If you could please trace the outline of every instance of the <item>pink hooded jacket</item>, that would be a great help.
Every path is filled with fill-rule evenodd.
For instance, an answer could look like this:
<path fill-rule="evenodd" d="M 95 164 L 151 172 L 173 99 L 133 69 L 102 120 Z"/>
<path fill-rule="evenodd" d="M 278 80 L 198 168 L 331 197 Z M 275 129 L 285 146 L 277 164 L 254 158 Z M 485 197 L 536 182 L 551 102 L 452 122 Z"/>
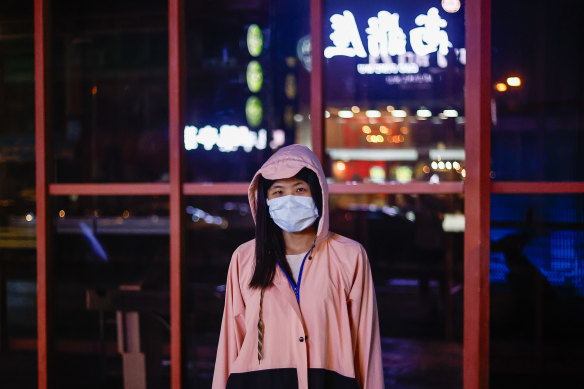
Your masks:
<path fill-rule="evenodd" d="M 273 284 L 265 290 L 262 313 L 264 326 L 263 357 L 260 363 L 257 356 L 258 334 L 258 318 L 260 306 L 260 288 L 249 288 L 255 265 L 255 240 L 243 244 L 234 251 L 228 272 L 224 310 L 213 379 L 213 389 L 234 388 L 269 388 L 286 389 L 355 388 L 378 389 L 384 387 L 376 298 L 367 254 L 359 243 L 329 231 L 328 188 L 324 173 L 316 156 L 306 146 L 292 145 L 281 149 L 268 159 L 255 175 L 249 187 L 249 199 L 252 213 L 255 219 L 258 178 L 259 174 L 270 180 L 292 177 L 306 166 L 317 174 L 322 190 L 323 203 L 312 260 L 305 260 L 299 292 L 299 303 L 284 272 L 277 266 Z"/>

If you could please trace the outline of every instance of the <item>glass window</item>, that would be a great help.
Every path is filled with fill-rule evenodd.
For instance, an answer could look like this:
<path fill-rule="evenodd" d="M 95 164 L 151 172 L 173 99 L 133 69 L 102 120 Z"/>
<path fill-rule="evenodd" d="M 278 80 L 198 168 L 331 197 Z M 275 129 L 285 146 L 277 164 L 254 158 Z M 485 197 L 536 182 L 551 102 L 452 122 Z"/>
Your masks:
<path fill-rule="evenodd" d="M 187 323 L 185 348 L 188 362 L 188 388 L 211 388 L 214 366 L 225 297 L 224 288 L 227 277 L 227 272 L 232 254 L 238 246 L 254 237 L 254 227 L 247 196 L 193 196 L 187 197 L 185 210 L 187 219 L 185 236 L 187 265 L 186 322 Z"/>
<path fill-rule="evenodd" d="M 54 290 L 52 300 L 54 312 L 55 370 L 57 387 L 78 387 L 80 381 L 90 387 L 122 387 L 124 382 L 147 382 L 149 387 L 166 387 L 170 386 L 169 323 L 169 238 L 168 197 L 93 197 L 61 196 L 54 198 L 52 216 L 54 221 L 53 252 Z"/>
<path fill-rule="evenodd" d="M 168 180 L 168 59 L 167 2 L 163 0 L 107 2 L 94 0 L 90 1 L 57 0 L 52 2 L 52 65 L 51 74 L 53 85 L 51 97 L 53 119 L 52 128 L 56 182 L 151 182 Z"/>
<path fill-rule="evenodd" d="M 310 144 L 309 97 L 310 89 L 309 0 L 297 2 L 238 2 L 206 3 L 186 2 L 186 22 L 187 91 L 186 124 L 184 131 L 185 146 L 186 180 L 199 182 L 212 181 L 249 181 L 262 162 L 266 160 L 277 147 L 294 143 Z"/>
<path fill-rule="evenodd" d="M 419 0 L 398 4 L 379 1 L 357 3 L 344 0 L 327 0 L 323 23 L 324 33 L 326 124 L 325 139 L 327 158 L 327 174 L 336 181 L 393 182 L 430 181 L 461 181 L 464 177 L 464 102 L 463 89 L 466 54 L 464 43 L 464 8 L 459 1 L 442 2 L 441 7 L 434 2 Z"/>
<path fill-rule="evenodd" d="M 568 0 L 562 0 L 558 3 L 532 2 L 524 0 L 511 2 L 494 0 L 492 4 L 492 135 L 492 174 L 495 180 L 508 181 L 584 181 L 584 172 L 581 168 L 584 162 L 584 122 L 581 117 L 584 101 L 581 60 L 569 53 L 578 53 L 584 49 L 581 37 L 579 13 L 573 11 L 578 3 Z"/>
<path fill-rule="evenodd" d="M 0 375 L 3 387 L 9 388 L 34 387 L 37 383 L 37 355 L 35 347 L 36 327 L 36 269 L 35 196 L 34 103 L 34 73 L 33 2 L 12 1 L 0 1 L 0 351 Z"/>
<path fill-rule="evenodd" d="M 462 197 L 458 195 L 392 195 L 371 194 L 367 195 L 332 195 L 330 206 L 330 230 L 353 239 L 363 244 L 368 253 L 376 290 L 384 356 L 398 359 L 410 367 L 403 370 L 392 362 L 384 364 L 386 385 L 407 380 L 414 380 L 416 385 L 422 387 L 435 381 L 425 381 L 427 370 L 438 368 L 431 360 L 425 360 L 424 353 L 444 354 L 452 356 L 438 377 L 431 378 L 448 382 L 447 387 L 461 387 L 462 361 L 462 295 L 464 222 Z"/>
<path fill-rule="evenodd" d="M 527 386 L 569 387 L 580 379 L 583 360 L 580 346 L 584 341 L 582 330 L 584 326 L 584 232 L 582 228 L 584 221 L 584 195 L 493 195 L 491 209 L 491 248 L 490 271 L 491 302 L 490 321 L 491 345 L 491 388 L 510 388 L 521 382 Z"/>

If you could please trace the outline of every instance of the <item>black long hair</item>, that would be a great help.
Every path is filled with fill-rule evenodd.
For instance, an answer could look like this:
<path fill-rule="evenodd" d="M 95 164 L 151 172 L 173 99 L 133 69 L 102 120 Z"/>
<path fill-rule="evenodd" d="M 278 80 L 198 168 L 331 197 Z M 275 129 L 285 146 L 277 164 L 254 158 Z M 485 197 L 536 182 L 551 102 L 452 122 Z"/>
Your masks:
<path fill-rule="evenodd" d="M 254 274 L 250 282 L 250 288 L 264 288 L 268 286 L 272 283 L 276 270 L 277 262 L 279 262 L 290 276 L 291 272 L 285 257 L 286 253 L 284 240 L 281 228 L 276 225 L 269 214 L 269 209 L 267 203 L 267 194 L 269 189 L 276 180 L 269 180 L 260 175 L 258 180 L 256 213 L 255 218 L 256 224 L 255 233 L 255 257 L 256 257 Z M 313 225 L 318 226 L 322 212 L 322 190 L 316 173 L 310 169 L 305 167 L 300 170 L 294 177 L 306 182 L 309 186 L 311 191 L 311 195 L 319 212 L 319 216 L 315 221 Z"/>

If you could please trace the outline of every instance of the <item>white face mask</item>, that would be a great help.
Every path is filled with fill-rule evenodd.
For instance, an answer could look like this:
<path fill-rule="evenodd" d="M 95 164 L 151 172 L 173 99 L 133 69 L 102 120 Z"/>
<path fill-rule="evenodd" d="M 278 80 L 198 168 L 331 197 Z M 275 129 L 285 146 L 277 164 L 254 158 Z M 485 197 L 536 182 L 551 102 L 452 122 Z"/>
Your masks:
<path fill-rule="evenodd" d="M 286 195 L 287 196 L 278 197 L 267 201 L 270 215 L 273 220 L 279 227 L 288 232 L 298 232 L 303 230 L 312 225 L 319 215 L 318 210 L 312 197 L 308 196 L 304 196 Z"/>

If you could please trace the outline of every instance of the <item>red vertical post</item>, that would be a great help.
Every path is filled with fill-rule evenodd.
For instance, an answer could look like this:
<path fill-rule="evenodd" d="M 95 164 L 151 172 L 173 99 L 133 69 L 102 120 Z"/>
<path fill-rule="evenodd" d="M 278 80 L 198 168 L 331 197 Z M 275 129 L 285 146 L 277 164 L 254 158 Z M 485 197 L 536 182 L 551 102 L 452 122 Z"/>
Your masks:
<path fill-rule="evenodd" d="M 465 389 L 487 389 L 489 385 L 489 263 L 490 192 L 490 119 L 491 77 L 491 0 L 475 0 L 467 2 L 465 6 L 467 59 L 465 81 L 465 109 L 466 115 L 465 150 L 466 155 L 465 204 L 466 224 L 464 242 L 464 307 L 463 384 Z"/>
<path fill-rule="evenodd" d="M 38 362 L 38 389 L 49 389 L 50 372 L 49 366 L 51 350 L 50 311 L 49 307 L 50 303 L 49 294 L 51 287 L 51 268 L 49 240 L 48 238 L 50 225 L 48 211 L 49 205 L 49 194 L 48 190 L 50 166 L 50 152 L 48 130 L 49 125 L 48 92 L 48 60 L 49 54 L 48 19 L 49 0 L 34 0 L 34 33 L 35 65 L 35 134 L 36 194 L 37 282 L 37 340 Z"/>
<path fill-rule="evenodd" d="M 311 77 L 310 82 L 311 88 L 310 101 L 311 109 L 311 125 L 312 131 L 311 135 L 312 141 L 312 150 L 323 164 L 324 152 L 324 113 L 325 109 L 324 104 L 324 66 L 323 27 L 322 29 L 323 18 L 324 0 L 310 0 L 311 54 Z"/>
<path fill-rule="evenodd" d="M 168 28 L 169 32 L 169 149 L 170 210 L 170 305 L 171 335 L 171 389 L 181 389 L 183 381 L 183 321 L 183 241 L 184 221 L 183 214 L 184 210 L 183 189 L 183 118 L 184 92 L 184 28 L 183 18 L 184 10 L 184 4 L 182 0 L 169 0 Z"/>

